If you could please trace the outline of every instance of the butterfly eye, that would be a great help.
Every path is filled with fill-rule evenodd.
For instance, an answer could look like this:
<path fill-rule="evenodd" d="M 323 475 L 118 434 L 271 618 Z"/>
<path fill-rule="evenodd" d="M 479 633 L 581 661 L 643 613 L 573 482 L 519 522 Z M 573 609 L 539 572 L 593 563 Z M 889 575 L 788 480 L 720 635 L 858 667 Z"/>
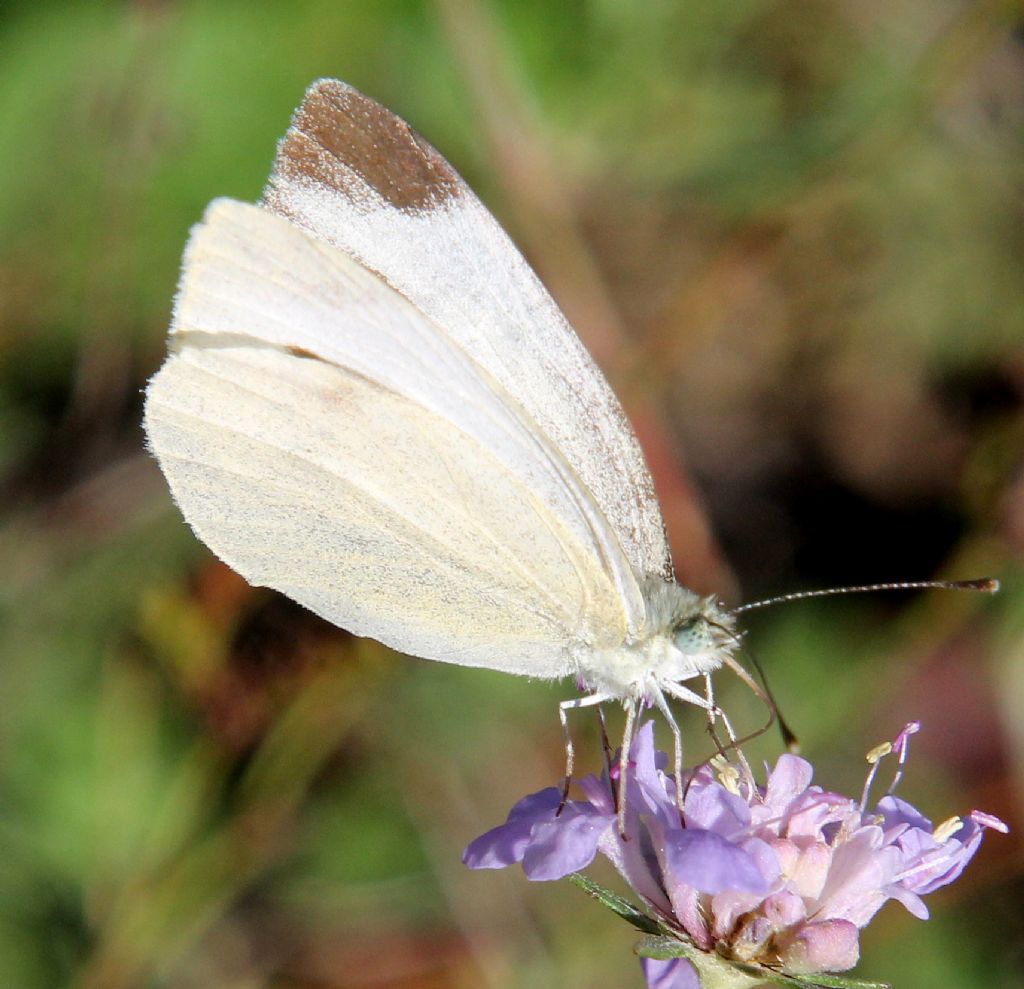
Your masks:
<path fill-rule="evenodd" d="M 685 654 L 692 655 L 704 653 L 710 649 L 713 645 L 712 637 L 709 623 L 703 615 L 695 615 L 683 621 L 675 630 L 673 634 L 673 642 L 678 649 Z"/>

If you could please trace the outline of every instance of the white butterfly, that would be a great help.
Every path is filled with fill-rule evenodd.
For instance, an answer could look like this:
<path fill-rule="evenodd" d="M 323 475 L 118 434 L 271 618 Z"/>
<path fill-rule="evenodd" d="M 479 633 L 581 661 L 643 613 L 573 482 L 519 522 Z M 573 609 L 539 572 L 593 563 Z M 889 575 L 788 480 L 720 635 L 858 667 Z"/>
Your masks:
<path fill-rule="evenodd" d="M 682 684 L 730 661 L 734 619 L 714 602 L 677 585 L 651 478 L 621 406 L 562 314 L 498 224 L 447 162 L 400 118 L 340 81 L 315 82 L 282 141 L 261 206 L 222 199 L 212 202 L 188 243 L 171 331 L 171 355 L 147 388 L 145 422 L 149 443 L 189 524 L 215 553 L 252 583 L 275 588 L 333 623 L 415 656 L 541 678 L 574 677 L 589 694 L 560 706 L 563 728 L 568 708 L 620 700 L 627 708 L 627 741 L 640 703 L 657 704 L 678 736 L 665 694 L 714 710 L 713 701 Z"/>

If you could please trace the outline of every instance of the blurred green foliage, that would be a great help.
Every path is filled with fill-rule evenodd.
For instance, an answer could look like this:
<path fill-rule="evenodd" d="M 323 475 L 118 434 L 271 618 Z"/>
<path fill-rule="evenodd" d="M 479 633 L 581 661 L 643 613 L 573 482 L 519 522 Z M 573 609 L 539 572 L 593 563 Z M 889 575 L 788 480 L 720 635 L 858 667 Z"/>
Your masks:
<path fill-rule="evenodd" d="M 567 688 L 412 661 L 343 635 L 272 595 L 251 591 L 208 556 L 180 520 L 141 442 L 139 389 L 161 360 L 182 243 L 211 197 L 256 198 L 290 114 L 312 78 L 339 75 L 407 117 L 461 169 L 518 240 L 608 370 L 628 407 L 660 409 L 651 463 L 663 494 L 692 481 L 701 495 L 665 501 L 681 574 L 700 591 L 752 596 L 816 584 L 992 572 L 1005 580 L 1004 595 L 825 601 L 752 616 L 750 640 L 827 785 L 859 787 L 862 753 L 913 717 L 925 720 L 904 792 L 936 819 L 979 805 L 1020 827 L 1024 736 L 1024 419 L 1024 282 L 1021 278 L 1024 57 L 1012 2 L 667 0 L 436 0 L 109 2 L 10 2 L 0 9 L 0 553 L 6 568 L 0 594 L 0 985 L 15 987 L 503 987 L 640 985 L 629 934 L 567 884 L 531 887 L 519 874 L 468 874 L 458 862 L 462 846 L 501 818 L 514 800 L 559 778 L 562 752 L 554 705 Z M 865 938 L 862 974 L 910 987 L 1012 987 L 1024 977 L 1019 837 L 992 838 L 963 881 L 930 901 L 937 917 L 922 925 L 890 905 Z M 689 526 L 704 509 L 731 566 Z M 762 712 L 724 682 L 728 703 L 753 726 Z M 594 726 L 577 723 L 585 765 L 597 765 Z M 693 750 L 703 752 L 698 718 L 686 719 Z M 764 738 L 751 752 L 771 756 L 778 743 Z"/>

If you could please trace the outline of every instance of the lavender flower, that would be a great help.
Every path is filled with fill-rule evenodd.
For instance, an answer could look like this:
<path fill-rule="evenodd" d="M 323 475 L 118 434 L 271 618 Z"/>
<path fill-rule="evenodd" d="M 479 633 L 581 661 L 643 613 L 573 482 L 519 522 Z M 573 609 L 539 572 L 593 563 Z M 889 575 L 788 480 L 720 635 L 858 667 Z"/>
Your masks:
<path fill-rule="evenodd" d="M 651 912 L 658 924 L 690 949 L 684 958 L 643 959 L 649 989 L 697 989 L 703 955 L 744 967 L 744 971 L 761 970 L 796 975 L 845 971 L 858 963 L 860 931 L 888 899 L 895 899 L 919 919 L 929 916 L 922 897 L 957 878 L 979 847 L 985 828 L 1007 831 L 1001 820 L 977 811 L 936 826 L 891 791 L 903 773 L 909 738 L 920 726 L 912 723 L 894 740 L 869 753 L 870 771 L 860 801 L 812 785 L 812 765 L 796 755 L 781 755 L 763 787 L 756 785 L 745 768 L 721 759 L 686 775 L 683 823 L 677 806 L 675 780 L 665 772 L 667 757 L 654 749 L 653 722 L 643 725 L 631 747 L 627 782 L 626 841 L 617 829 L 615 771 L 598 778 L 591 775 L 580 782 L 585 799 L 568 801 L 559 815 L 560 791 L 553 787 L 525 797 L 514 806 L 506 823 L 474 840 L 462 857 L 470 868 L 500 868 L 520 861 L 530 880 L 555 880 L 586 868 L 599 852 L 607 857 Z M 889 792 L 869 811 L 867 797 L 882 758 L 895 753 L 899 767 Z"/>

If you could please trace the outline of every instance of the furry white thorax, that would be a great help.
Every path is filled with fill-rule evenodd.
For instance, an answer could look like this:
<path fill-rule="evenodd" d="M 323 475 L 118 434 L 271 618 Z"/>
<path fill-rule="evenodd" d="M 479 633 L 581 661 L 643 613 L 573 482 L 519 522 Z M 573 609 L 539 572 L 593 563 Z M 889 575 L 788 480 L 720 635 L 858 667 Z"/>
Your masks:
<path fill-rule="evenodd" d="M 576 651 L 578 677 L 585 689 L 593 693 L 626 700 L 653 701 L 665 685 L 688 680 L 719 668 L 735 646 L 734 617 L 719 606 L 714 596 L 702 597 L 680 585 L 649 577 L 642 587 L 647 608 L 647 621 L 643 635 L 614 647 L 602 649 L 582 647 Z M 678 646 L 680 628 L 694 627 L 703 634 L 704 644 L 698 649 L 683 649 Z"/>

